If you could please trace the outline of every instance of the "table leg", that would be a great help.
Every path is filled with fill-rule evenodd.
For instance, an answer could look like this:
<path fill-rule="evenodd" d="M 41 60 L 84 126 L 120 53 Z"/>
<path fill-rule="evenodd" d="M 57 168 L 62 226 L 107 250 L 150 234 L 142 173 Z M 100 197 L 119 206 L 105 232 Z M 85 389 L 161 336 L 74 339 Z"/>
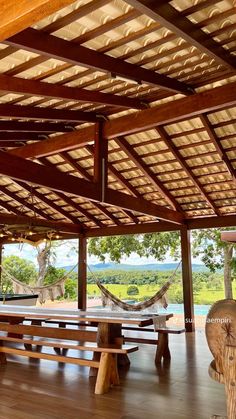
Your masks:
<path fill-rule="evenodd" d="M 123 344 L 124 339 L 123 338 L 122 333 L 122 329 L 121 324 L 102 323 L 98 323 L 97 330 L 97 342 L 98 346 L 101 346 L 105 344 Z M 117 364 L 122 367 L 126 366 L 126 367 L 130 365 L 130 361 L 127 354 L 118 354 L 117 359 Z M 90 368 L 90 376 L 96 376 L 97 374 L 97 369 L 93 368 Z M 95 352 L 92 359 L 98 361 L 100 358 L 100 354 Z"/>
<path fill-rule="evenodd" d="M 160 333 L 159 331 L 158 338 L 158 343 L 156 352 L 155 361 L 156 364 L 160 364 L 163 357 L 164 359 L 165 360 L 170 360 L 171 357 L 169 349 L 168 334 Z"/>

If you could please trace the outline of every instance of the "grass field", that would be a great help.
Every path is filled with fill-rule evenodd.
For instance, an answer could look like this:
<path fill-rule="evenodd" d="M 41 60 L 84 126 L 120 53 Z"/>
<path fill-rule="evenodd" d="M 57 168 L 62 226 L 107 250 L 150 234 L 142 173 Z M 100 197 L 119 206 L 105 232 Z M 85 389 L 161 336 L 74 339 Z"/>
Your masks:
<path fill-rule="evenodd" d="M 127 294 L 127 290 L 130 285 L 116 284 L 106 284 L 106 288 L 115 295 L 122 300 L 127 299 L 132 299 L 139 300 L 153 296 L 161 287 L 157 285 L 138 285 L 139 293 L 131 296 Z M 205 288 L 194 294 L 194 300 L 196 304 L 211 304 L 216 301 L 224 298 L 224 289 L 220 290 L 208 289 Z M 176 303 L 182 303 L 182 290 L 180 285 L 173 284 L 170 288 L 167 293 L 169 302 Z M 88 284 L 87 287 L 88 296 L 94 297 L 101 295 L 100 291 L 96 285 L 97 284 Z M 236 294 L 236 284 L 233 284 L 234 294 Z"/>

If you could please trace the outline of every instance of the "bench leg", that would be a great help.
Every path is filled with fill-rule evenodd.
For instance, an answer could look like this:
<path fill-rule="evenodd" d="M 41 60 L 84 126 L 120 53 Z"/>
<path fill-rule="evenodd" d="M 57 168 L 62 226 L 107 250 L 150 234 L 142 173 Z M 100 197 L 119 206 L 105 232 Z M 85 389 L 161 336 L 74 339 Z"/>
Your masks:
<path fill-rule="evenodd" d="M 170 360 L 171 358 L 170 352 L 169 349 L 168 334 L 160 333 L 159 331 L 158 340 L 158 344 L 156 352 L 155 361 L 156 364 L 160 364 L 163 357 L 166 360 Z"/>
<path fill-rule="evenodd" d="M 101 353 L 101 355 L 99 367 L 98 372 L 95 389 L 95 394 L 103 394 L 107 392 L 109 390 L 111 382 L 111 378 L 112 360 L 112 355 L 108 353 Z"/>
<path fill-rule="evenodd" d="M 120 383 L 118 369 L 117 357 L 118 358 L 116 354 L 112 354 L 111 365 L 111 377 L 110 375 L 111 384 L 115 385 L 119 385 Z"/>
<path fill-rule="evenodd" d="M 0 365 L 4 365 L 7 364 L 6 354 L 2 352 L 0 352 Z"/>

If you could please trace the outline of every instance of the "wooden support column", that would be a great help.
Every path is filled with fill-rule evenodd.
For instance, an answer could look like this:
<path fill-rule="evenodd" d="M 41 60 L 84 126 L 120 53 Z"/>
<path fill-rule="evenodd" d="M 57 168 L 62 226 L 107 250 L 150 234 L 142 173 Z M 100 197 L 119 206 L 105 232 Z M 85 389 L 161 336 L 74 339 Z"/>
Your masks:
<path fill-rule="evenodd" d="M 87 265 L 86 261 L 87 257 L 87 241 L 86 237 L 79 237 L 78 248 L 79 251 L 78 254 L 79 259 L 78 274 L 78 308 L 82 310 L 86 310 L 87 296 Z"/>
<path fill-rule="evenodd" d="M 108 155 L 108 141 L 103 138 L 103 122 L 97 122 L 95 128 L 95 133 L 94 156 L 94 182 L 97 183 L 101 203 L 105 201 L 105 193 L 107 188 L 108 176 L 108 169 L 107 165 Z"/>
<path fill-rule="evenodd" d="M 4 244 L 0 243 L 0 293 L 2 290 L 2 266 L 1 268 L 2 263 L 2 259 L 3 245 Z"/>
<path fill-rule="evenodd" d="M 183 291 L 184 305 L 185 327 L 187 332 L 193 332 L 195 329 L 194 313 L 193 296 L 192 272 L 191 255 L 191 247 L 190 238 L 191 232 L 185 227 L 181 229 L 181 241 L 182 263 L 182 271 Z"/>

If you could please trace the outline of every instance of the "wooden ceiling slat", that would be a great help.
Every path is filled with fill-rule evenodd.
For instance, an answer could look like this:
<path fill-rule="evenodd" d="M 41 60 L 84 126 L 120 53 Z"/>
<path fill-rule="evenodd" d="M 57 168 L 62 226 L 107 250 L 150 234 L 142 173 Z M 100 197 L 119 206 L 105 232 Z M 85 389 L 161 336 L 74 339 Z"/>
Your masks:
<path fill-rule="evenodd" d="M 110 139 L 141 131 L 181 120 L 185 117 L 187 119 L 194 116 L 199 116 L 199 113 L 203 113 L 217 110 L 232 105 L 236 105 L 236 83 L 234 82 L 227 85 L 215 88 L 209 91 L 203 92 L 156 107 L 134 113 L 131 118 L 129 115 L 105 122 L 103 134 L 105 138 Z M 72 133 L 66 134 L 46 140 L 42 143 L 29 144 L 17 150 L 17 155 L 24 157 L 35 157 L 45 155 L 53 154 L 60 151 L 65 151 L 74 148 L 79 148 L 79 141 L 81 146 L 88 144 L 94 138 L 93 127 L 88 127 Z M 65 145 L 66 138 L 69 138 L 68 144 Z"/>
<path fill-rule="evenodd" d="M 22 209 L 25 208 L 27 208 L 35 214 L 36 214 L 43 218 L 48 219 L 53 219 L 53 217 L 52 217 L 44 211 L 39 208 L 34 204 L 27 201 L 27 198 L 22 198 L 17 195 L 17 193 L 12 192 L 6 187 L 2 185 L 0 185 L 0 191 L 5 195 L 9 197 L 17 202 L 22 205 Z M 31 190 L 28 191 L 31 192 Z"/>
<path fill-rule="evenodd" d="M 47 120 L 77 122 L 97 122 L 97 115 L 93 112 L 71 111 L 64 109 L 57 109 L 43 108 L 31 106 L 27 106 L 13 105 L 7 103 L 5 104 L 0 104 L 0 117 L 20 118 L 38 120 Z"/>
<path fill-rule="evenodd" d="M 231 163 L 231 162 L 226 153 L 227 149 L 225 151 L 221 143 L 215 133 L 215 132 L 211 126 L 210 122 L 207 116 L 205 115 L 201 115 L 200 117 L 202 122 L 208 133 L 208 134 L 221 158 L 224 162 L 228 172 L 232 177 L 233 181 L 236 182 L 236 172 L 234 168 Z"/>
<path fill-rule="evenodd" d="M 186 163 L 183 158 L 183 157 L 176 146 L 172 143 L 171 138 L 166 132 L 164 128 L 162 127 L 156 127 L 157 131 L 162 138 L 165 142 L 169 149 L 178 161 L 185 171 L 185 172 L 188 176 L 188 178 L 190 178 L 200 191 L 202 195 L 213 210 L 216 214 L 220 215 L 217 208 L 214 203 L 213 201 L 204 190 L 203 186 L 197 177 Z"/>
<path fill-rule="evenodd" d="M 148 167 L 138 154 L 129 143 L 124 137 L 116 139 L 117 143 L 120 147 L 128 156 L 131 160 L 141 171 L 161 194 L 169 204 L 172 208 L 177 209 L 181 212 L 181 209 L 178 204 L 168 191 L 162 184 L 158 179 L 157 177 Z"/>
<path fill-rule="evenodd" d="M 32 195 L 36 197 L 50 208 L 54 209 L 55 211 L 63 216 L 74 224 L 78 224 L 82 226 L 82 223 L 75 217 L 51 200 L 46 197 L 46 195 L 41 193 L 36 190 L 36 188 L 32 188 L 31 186 L 26 183 L 19 181 L 14 180 L 16 181 L 14 182 L 29 192 L 32 192 Z M 44 218 L 49 218 L 53 219 L 53 217 L 48 217 L 48 216 Z"/>
<path fill-rule="evenodd" d="M 74 65 L 80 65 L 100 71 L 104 71 L 128 78 L 135 81 L 147 83 L 160 86 L 168 90 L 189 95 L 192 93 L 192 89 L 188 86 L 170 78 L 143 68 L 98 52 L 72 43 L 56 37 L 52 35 L 48 35 L 33 29 L 28 29 L 13 37 L 12 37 L 7 40 L 8 44 L 34 52 L 52 57 L 61 60 L 66 61 Z"/>
<path fill-rule="evenodd" d="M 211 57 L 213 57 L 216 61 L 221 63 L 225 66 L 235 69 L 236 65 L 236 58 L 223 48 L 220 45 L 188 19 L 180 14 L 173 6 L 168 3 L 157 2 L 154 0 L 126 0 L 126 2 L 142 13 L 147 15 L 173 32 L 190 43 L 190 45 L 196 46 L 199 50 L 204 52 Z"/>
<path fill-rule="evenodd" d="M 100 197 L 97 190 L 96 184 L 71 176 L 64 174 L 53 168 L 34 163 L 34 162 L 20 158 L 14 155 L 0 151 L 0 172 L 5 175 L 16 180 L 20 180 L 24 182 L 28 182 L 51 189 L 57 192 L 61 192 L 71 194 L 75 196 L 82 197 L 96 202 L 100 202 Z M 130 196 L 126 194 L 118 192 L 108 188 L 105 194 L 105 199 L 104 203 L 110 205 L 141 213 L 170 221 L 178 224 L 183 222 L 183 216 L 176 211 L 170 210 L 154 204 L 146 200 Z"/>
<path fill-rule="evenodd" d="M 96 10 L 104 6 L 110 2 L 112 0 L 94 0 L 76 9 L 62 17 L 44 27 L 43 31 L 47 33 L 52 33 L 76 21 L 82 18 Z"/>
<path fill-rule="evenodd" d="M 37 122 L 29 121 L 17 121 L 13 120 L 9 121 L 4 121 L 0 120 L 0 132 L 3 131 L 3 135 L 5 135 L 4 131 L 8 132 L 14 132 L 14 135 L 17 134 L 23 133 L 23 135 L 28 135 L 34 133 L 40 135 L 40 133 L 49 133 L 47 134 L 58 132 L 71 132 L 74 128 L 73 124 L 71 125 L 64 123 Z"/>
<path fill-rule="evenodd" d="M 90 102 L 128 108 L 136 108 L 140 109 L 144 107 L 138 100 L 134 99 L 101 92 L 72 87 L 63 86 L 59 86 L 56 84 L 48 83 L 15 77 L 11 77 L 4 75 L 0 75 L 0 90 L 2 91 L 35 96 L 43 96 L 49 98 L 64 98 L 70 100 L 75 100 L 79 102 Z"/>
<path fill-rule="evenodd" d="M 81 226 L 77 224 L 77 225 L 70 223 L 62 222 L 54 220 L 54 221 L 47 220 L 34 218 L 34 225 L 36 226 L 47 227 L 63 232 L 76 234 L 78 236 L 81 232 Z M 23 216 L 21 212 L 17 216 L 9 214 L 0 214 L 0 224 L 5 225 L 30 225 L 32 222 L 32 218 L 25 216 Z M 3 206 L 1 203 L 0 205 Z"/>

